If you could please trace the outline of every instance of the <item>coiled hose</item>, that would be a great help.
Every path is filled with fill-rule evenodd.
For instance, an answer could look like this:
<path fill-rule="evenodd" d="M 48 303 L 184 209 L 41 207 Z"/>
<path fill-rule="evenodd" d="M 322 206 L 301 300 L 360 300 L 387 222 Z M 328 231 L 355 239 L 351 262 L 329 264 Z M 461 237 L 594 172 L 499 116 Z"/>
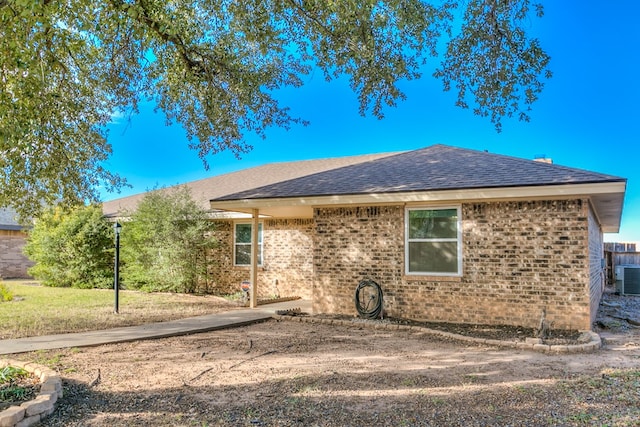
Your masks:
<path fill-rule="evenodd" d="M 383 306 L 383 293 L 381 287 L 374 281 L 370 279 L 364 279 L 357 285 L 355 292 L 355 304 L 358 314 L 363 318 L 374 319 L 380 317 Z"/>

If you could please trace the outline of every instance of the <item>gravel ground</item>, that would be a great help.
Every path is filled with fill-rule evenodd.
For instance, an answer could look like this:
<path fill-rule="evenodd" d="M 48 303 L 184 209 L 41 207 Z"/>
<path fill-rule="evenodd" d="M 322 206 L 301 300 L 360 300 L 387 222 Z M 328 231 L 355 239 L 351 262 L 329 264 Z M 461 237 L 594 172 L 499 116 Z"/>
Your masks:
<path fill-rule="evenodd" d="M 611 306 L 603 306 L 603 315 L 599 320 L 607 343 L 604 349 L 593 354 L 549 355 L 528 351 L 508 350 L 439 339 L 419 331 L 390 331 L 371 328 L 362 323 L 342 326 L 275 320 L 240 328 L 173 338 L 21 355 L 56 368 L 63 375 L 65 395 L 54 414 L 43 422 L 43 426 L 354 426 L 575 426 L 636 426 L 640 417 L 640 335 L 633 326 L 604 312 L 614 313 Z M 639 316 L 640 298 L 611 296 L 609 304 L 618 305 L 629 315 Z"/>

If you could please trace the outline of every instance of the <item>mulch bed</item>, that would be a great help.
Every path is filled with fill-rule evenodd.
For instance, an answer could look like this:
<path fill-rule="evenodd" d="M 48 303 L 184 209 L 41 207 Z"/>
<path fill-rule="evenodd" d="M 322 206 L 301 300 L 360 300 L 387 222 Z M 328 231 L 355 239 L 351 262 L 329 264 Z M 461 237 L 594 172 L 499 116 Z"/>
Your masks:
<path fill-rule="evenodd" d="M 387 322 L 405 325 L 419 326 L 465 336 L 513 342 L 523 342 L 528 338 L 537 338 L 537 331 L 533 328 L 529 328 L 506 325 L 464 324 L 458 324 L 439 322 L 421 322 L 398 318 L 372 319 L 361 319 L 355 316 L 341 315 L 328 315 L 322 314 L 312 316 L 320 319 L 325 318 L 348 320 L 356 322 Z M 607 289 L 603 295 L 597 318 L 594 327 L 595 331 L 609 330 L 617 332 L 640 327 L 640 296 L 620 295 L 611 289 Z M 545 344 L 554 345 L 572 345 L 584 343 L 584 337 L 582 333 L 576 330 L 564 330 L 551 328 L 548 336 L 541 341 Z M 281 314 L 296 315 L 306 315 L 306 313 L 294 312 Z"/>
<path fill-rule="evenodd" d="M 533 328 L 505 325 L 461 324 L 457 324 L 434 322 L 415 322 L 391 319 L 396 321 L 401 324 L 407 324 L 420 326 L 436 330 L 440 330 L 460 335 L 485 339 L 492 339 L 513 342 L 523 342 L 528 338 L 532 338 L 537 337 L 537 332 Z M 567 345 L 580 343 L 581 333 L 576 330 L 569 330 L 551 329 L 548 336 L 543 339 L 544 344 L 563 344 Z"/>
<path fill-rule="evenodd" d="M 504 325 L 466 324 L 457 324 L 441 322 L 422 322 L 405 319 L 391 317 L 383 319 L 363 319 L 356 317 L 344 315 L 315 315 L 314 318 L 327 318 L 345 320 L 352 320 L 355 322 L 382 322 L 421 327 L 472 337 L 484 339 L 490 339 L 513 342 L 523 342 L 528 338 L 538 337 L 536 331 L 532 328 L 528 328 L 516 326 Z M 576 330 L 569 330 L 551 329 L 548 337 L 543 339 L 543 343 L 557 345 L 568 345 L 579 344 L 583 342 L 582 333 Z"/>

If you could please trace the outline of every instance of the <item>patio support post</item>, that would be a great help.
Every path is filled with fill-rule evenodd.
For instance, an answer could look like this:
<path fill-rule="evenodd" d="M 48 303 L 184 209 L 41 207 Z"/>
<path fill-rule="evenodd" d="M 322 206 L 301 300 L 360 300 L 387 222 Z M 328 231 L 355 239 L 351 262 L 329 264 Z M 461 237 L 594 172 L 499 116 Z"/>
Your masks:
<path fill-rule="evenodd" d="M 257 301 L 258 261 L 258 255 L 259 243 L 258 239 L 259 233 L 259 209 L 252 209 L 252 220 L 251 253 L 251 269 L 250 273 L 251 275 L 250 282 L 251 280 L 250 301 L 250 308 L 257 308 Z"/>

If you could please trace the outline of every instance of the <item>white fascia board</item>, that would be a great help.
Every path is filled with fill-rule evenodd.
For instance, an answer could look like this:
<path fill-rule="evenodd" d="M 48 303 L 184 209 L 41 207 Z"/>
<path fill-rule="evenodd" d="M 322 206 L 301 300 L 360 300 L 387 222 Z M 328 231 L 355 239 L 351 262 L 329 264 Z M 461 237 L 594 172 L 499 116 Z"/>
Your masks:
<path fill-rule="evenodd" d="M 523 199 L 553 197 L 553 198 L 564 197 L 590 196 L 600 194 L 625 193 L 626 182 L 610 182 L 606 183 L 576 184 L 517 187 L 484 188 L 472 189 L 414 192 L 380 193 L 361 194 L 281 198 L 247 199 L 224 201 L 211 201 L 211 208 L 239 212 L 246 212 L 247 210 L 273 207 L 296 206 L 316 206 L 378 204 L 416 203 L 454 201 L 468 201 L 494 199 L 502 200 L 509 199 Z"/>
<path fill-rule="evenodd" d="M 251 213 L 232 211 L 224 211 L 214 211 L 209 213 L 209 218 L 212 219 L 251 219 L 252 215 Z M 260 218 L 264 218 L 269 217 L 264 215 L 259 215 Z"/>

